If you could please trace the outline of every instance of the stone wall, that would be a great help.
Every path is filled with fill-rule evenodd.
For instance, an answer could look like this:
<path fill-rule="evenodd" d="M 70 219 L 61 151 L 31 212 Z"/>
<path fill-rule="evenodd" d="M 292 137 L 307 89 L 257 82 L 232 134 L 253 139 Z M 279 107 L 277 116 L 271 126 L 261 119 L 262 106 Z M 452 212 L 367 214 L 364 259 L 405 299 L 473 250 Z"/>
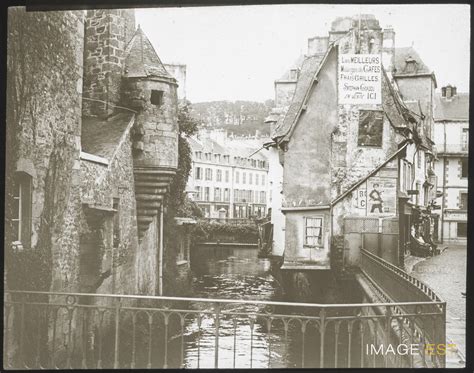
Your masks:
<path fill-rule="evenodd" d="M 134 79 L 128 78 L 124 84 L 124 90 L 123 95 L 125 104 L 138 111 L 134 130 L 136 134 L 142 135 L 141 140 L 142 145 L 139 149 L 136 142 L 134 145 L 137 151 L 134 156 L 136 166 L 145 167 L 155 167 L 176 168 L 178 160 L 178 130 L 177 117 L 178 113 L 176 84 L 159 80 L 149 79 Z M 152 90 L 157 90 L 164 92 L 161 106 L 151 104 L 151 94 Z"/>
<path fill-rule="evenodd" d="M 101 273 L 113 268 L 112 275 L 104 280 L 97 292 L 102 293 L 118 293 L 135 294 L 137 289 L 137 275 L 142 269 L 136 266 L 136 261 L 138 242 L 136 215 L 136 207 L 133 168 L 132 147 L 129 133 L 124 133 L 125 139 L 108 166 L 84 160 L 81 161 L 81 191 L 82 203 L 92 204 L 107 208 L 113 208 L 113 198 L 119 199 L 118 212 L 114 212 L 104 218 L 104 234 L 110 235 L 106 240 L 104 237 L 103 250 L 101 261 Z M 114 244 L 111 238 L 112 233 L 111 224 L 114 214 L 118 214 L 119 232 L 118 245 Z M 87 222 L 83 212 L 82 225 L 85 229 L 81 232 L 83 237 L 88 234 L 87 228 L 91 228 Z"/>
<path fill-rule="evenodd" d="M 94 9 L 87 11 L 85 26 L 84 57 L 84 97 L 92 99 L 105 101 L 106 103 L 92 101 L 85 99 L 83 105 L 83 111 L 85 115 L 107 116 L 114 112 L 114 108 L 107 103 L 117 105 L 120 100 L 120 92 L 123 66 L 126 44 L 133 35 L 134 29 L 134 10 L 112 9 Z"/>
<path fill-rule="evenodd" d="M 78 166 L 80 147 L 81 121 L 81 101 L 83 60 L 83 12 L 26 12 L 24 7 L 9 8 L 8 28 L 7 101 L 7 137 L 6 192 L 7 196 L 6 217 L 6 247 L 9 247 L 12 240 L 12 233 L 9 221 L 12 217 L 13 176 L 15 171 L 22 171 L 32 176 L 32 227 L 31 246 L 36 252 L 43 250 L 49 255 L 53 254 L 53 262 L 57 265 L 66 265 L 55 260 L 60 253 L 66 253 L 73 262 L 77 248 L 77 237 L 65 234 L 76 218 L 66 212 L 68 206 L 78 200 L 78 189 L 74 186 L 78 181 Z M 49 288 L 49 283 L 35 284 L 44 290 Z"/>

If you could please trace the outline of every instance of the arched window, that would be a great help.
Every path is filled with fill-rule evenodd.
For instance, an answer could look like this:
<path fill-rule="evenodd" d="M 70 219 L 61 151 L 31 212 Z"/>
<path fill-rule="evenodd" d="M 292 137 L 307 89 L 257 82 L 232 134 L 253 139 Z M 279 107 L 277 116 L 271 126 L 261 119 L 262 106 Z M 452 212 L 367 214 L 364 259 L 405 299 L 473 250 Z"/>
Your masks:
<path fill-rule="evenodd" d="M 20 244 L 25 248 L 30 248 L 31 244 L 32 216 L 32 177 L 28 174 L 24 172 L 17 172 L 15 176 L 14 201 L 14 214 L 13 219 L 14 239 L 15 243 Z"/>

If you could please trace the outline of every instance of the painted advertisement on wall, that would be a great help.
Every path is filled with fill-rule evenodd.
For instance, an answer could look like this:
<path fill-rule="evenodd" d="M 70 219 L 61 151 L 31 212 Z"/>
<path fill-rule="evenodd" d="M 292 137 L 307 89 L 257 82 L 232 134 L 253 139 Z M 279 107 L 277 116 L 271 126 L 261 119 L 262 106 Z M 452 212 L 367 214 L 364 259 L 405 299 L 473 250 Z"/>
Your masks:
<path fill-rule="evenodd" d="M 384 177 L 370 177 L 357 191 L 356 203 L 358 209 L 365 210 L 367 216 L 390 216 L 396 214 L 396 179 Z"/>
<path fill-rule="evenodd" d="M 339 54 L 338 88 L 339 92 L 339 104 L 382 104 L 381 89 L 381 56 L 377 54 Z"/>

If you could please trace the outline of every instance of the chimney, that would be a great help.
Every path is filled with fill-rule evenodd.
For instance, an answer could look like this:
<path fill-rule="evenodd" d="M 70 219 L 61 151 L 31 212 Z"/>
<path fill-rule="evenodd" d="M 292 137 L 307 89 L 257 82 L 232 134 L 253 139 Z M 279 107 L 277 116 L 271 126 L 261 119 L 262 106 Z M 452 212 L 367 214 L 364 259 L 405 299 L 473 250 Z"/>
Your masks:
<path fill-rule="evenodd" d="M 383 30 L 382 37 L 383 38 L 382 45 L 382 62 L 384 67 L 386 71 L 391 73 L 394 67 L 395 47 L 395 32 L 392 26 L 388 26 Z"/>
<path fill-rule="evenodd" d="M 107 117 L 113 114 L 114 108 L 120 101 L 120 93 L 122 77 L 122 72 L 125 56 L 125 46 L 134 31 L 134 21 L 135 17 L 134 10 L 106 9 L 92 9 L 87 11 L 85 26 L 84 47 L 83 112 L 85 116 Z"/>
<path fill-rule="evenodd" d="M 318 54 L 324 54 L 326 51 L 328 47 L 329 41 L 329 37 L 323 37 L 317 36 L 312 38 L 308 38 L 308 48 L 307 55 L 310 56 Z"/>

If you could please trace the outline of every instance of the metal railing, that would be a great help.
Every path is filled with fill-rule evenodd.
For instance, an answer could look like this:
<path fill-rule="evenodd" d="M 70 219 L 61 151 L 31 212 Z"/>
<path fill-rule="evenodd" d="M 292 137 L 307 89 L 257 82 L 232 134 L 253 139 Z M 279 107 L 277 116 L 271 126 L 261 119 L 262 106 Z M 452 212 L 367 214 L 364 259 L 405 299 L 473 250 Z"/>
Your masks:
<path fill-rule="evenodd" d="M 382 293 L 382 297 L 391 302 L 431 302 L 431 305 L 426 307 L 429 312 L 438 316 L 425 319 L 416 319 L 413 327 L 416 334 L 423 334 L 424 338 L 436 345 L 446 344 L 446 303 L 427 285 L 396 266 L 371 253 L 367 250 L 361 249 L 361 254 L 360 269 L 366 276 Z M 432 355 L 432 363 L 436 366 L 444 366 L 445 362 L 445 357 L 441 355 Z M 396 314 L 402 314 L 409 311 L 404 304 L 399 303 L 395 308 Z"/>
<path fill-rule="evenodd" d="M 4 366 L 13 369 L 54 368 L 193 368 L 212 367 L 216 368 L 281 367 L 285 368 L 306 367 L 322 367 L 443 366 L 443 362 L 426 357 L 424 345 L 432 339 L 421 330 L 416 334 L 417 327 L 433 319 L 444 320 L 444 304 L 436 301 L 368 304 L 321 304 L 167 297 L 12 291 L 5 291 Z M 368 353 L 369 347 L 407 342 L 420 345 L 419 352 L 409 358 L 389 359 L 385 356 Z M 396 333 L 393 324 L 404 325 Z"/>
<path fill-rule="evenodd" d="M 208 223 L 218 223 L 236 225 L 254 224 L 255 223 L 254 219 L 250 218 L 203 218 L 199 220 L 201 220 Z"/>

